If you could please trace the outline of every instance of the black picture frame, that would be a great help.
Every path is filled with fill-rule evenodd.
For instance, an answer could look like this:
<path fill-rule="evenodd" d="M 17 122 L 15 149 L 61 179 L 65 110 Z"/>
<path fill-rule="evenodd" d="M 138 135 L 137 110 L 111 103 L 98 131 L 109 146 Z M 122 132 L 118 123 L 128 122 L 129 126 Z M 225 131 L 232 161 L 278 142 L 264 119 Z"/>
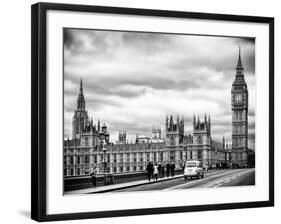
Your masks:
<path fill-rule="evenodd" d="M 171 11 L 144 9 L 111 7 L 65 4 L 43 3 L 32 4 L 31 19 L 32 28 L 31 33 L 32 38 L 31 55 L 32 62 L 31 67 L 31 97 L 31 125 L 32 129 L 31 138 L 31 145 L 32 149 L 31 160 L 32 161 L 31 168 L 31 218 L 38 221 L 70 220 L 79 219 L 108 217 L 141 215 L 185 212 L 214 210 L 263 207 L 274 206 L 274 18 L 268 17 L 261 17 L 219 14 L 200 13 L 177 11 Z M 57 10 L 93 13 L 104 13 L 130 15 L 177 18 L 203 19 L 207 20 L 261 23 L 269 25 L 269 117 L 269 162 L 269 201 L 263 201 L 204 205 L 188 206 L 166 207 L 139 209 L 90 212 L 61 214 L 57 214 L 47 215 L 46 210 L 46 143 L 47 112 L 46 97 L 47 93 L 46 82 L 46 17 L 47 10 Z"/>

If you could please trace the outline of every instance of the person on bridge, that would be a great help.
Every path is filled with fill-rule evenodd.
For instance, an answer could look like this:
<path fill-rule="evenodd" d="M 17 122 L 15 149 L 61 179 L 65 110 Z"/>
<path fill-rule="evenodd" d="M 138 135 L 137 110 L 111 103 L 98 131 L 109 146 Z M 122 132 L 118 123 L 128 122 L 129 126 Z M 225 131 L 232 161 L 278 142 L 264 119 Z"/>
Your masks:
<path fill-rule="evenodd" d="M 165 166 L 162 162 L 161 169 L 161 175 L 163 179 L 165 176 Z"/>
<path fill-rule="evenodd" d="M 174 175 L 175 169 L 175 165 L 173 161 L 172 161 L 170 166 L 171 172 L 171 177 L 175 176 Z"/>
<path fill-rule="evenodd" d="M 95 188 L 97 184 L 97 167 L 94 165 L 91 169 L 90 173 L 93 185 L 94 185 Z"/>
<path fill-rule="evenodd" d="M 159 172 L 157 163 L 155 163 L 153 171 L 154 180 L 158 181 L 156 180 L 158 180 L 158 176 Z"/>
<path fill-rule="evenodd" d="M 184 160 L 181 164 L 182 169 L 184 172 L 185 168 L 185 162 Z"/>
<path fill-rule="evenodd" d="M 166 166 L 167 177 L 171 176 L 170 175 L 170 163 L 168 162 Z"/>
<path fill-rule="evenodd" d="M 150 162 L 149 162 L 146 169 L 147 173 L 148 181 L 150 181 L 152 177 L 153 173 L 153 164 Z"/>

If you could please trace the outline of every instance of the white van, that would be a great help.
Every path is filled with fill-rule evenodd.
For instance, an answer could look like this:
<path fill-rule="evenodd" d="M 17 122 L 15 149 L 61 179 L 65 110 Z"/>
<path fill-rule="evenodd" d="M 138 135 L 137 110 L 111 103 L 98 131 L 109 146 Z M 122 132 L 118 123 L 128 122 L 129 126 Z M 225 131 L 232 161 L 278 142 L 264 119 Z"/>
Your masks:
<path fill-rule="evenodd" d="M 204 171 L 201 163 L 199 162 L 201 161 L 191 160 L 193 161 L 188 161 L 185 163 L 184 174 L 184 178 L 186 181 L 188 177 L 193 178 L 193 177 L 202 178 L 204 177 Z"/>

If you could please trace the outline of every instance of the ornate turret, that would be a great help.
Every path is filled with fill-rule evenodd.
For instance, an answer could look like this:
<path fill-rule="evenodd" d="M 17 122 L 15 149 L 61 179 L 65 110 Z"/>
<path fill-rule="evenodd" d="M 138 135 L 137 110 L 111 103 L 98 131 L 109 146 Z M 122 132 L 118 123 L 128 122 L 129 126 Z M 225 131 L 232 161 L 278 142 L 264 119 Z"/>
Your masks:
<path fill-rule="evenodd" d="M 211 132 L 211 120 L 210 115 L 209 113 L 208 119 L 209 129 L 210 134 Z"/>
<path fill-rule="evenodd" d="M 77 109 L 80 110 L 85 110 L 85 100 L 83 92 L 82 77 L 80 80 L 80 88 L 78 97 L 77 102 Z"/>
<path fill-rule="evenodd" d="M 97 127 L 99 133 L 100 131 L 100 120 L 98 118 L 98 122 Z"/>
<path fill-rule="evenodd" d="M 166 115 L 166 121 L 165 126 L 165 130 L 168 131 L 168 122 L 169 118 L 168 120 L 168 115 Z"/>
<path fill-rule="evenodd" d="M 232 91 L 244 89 L 245 90 L 247 90 L 247 85 L 244 78 L 244 69 L 242 64 L 241 55 L 241 50 L 239 46 L 239 52 L 237 64 L 236 68 L 236 72 L 235 79 L 232 85 Z"/>
<path fill-rule="evenodd" d="M 168 141 L 168 143 L 167 144 L 171 146 L 172 145 L 177 145 L 180 143 L 182 143 L 184 136 L 184 121 L 183 117 L 182 117 L 181 121 L 179 115 L 177 115 L 176 120 L 176 121 L 174 124 L 173 117 L 171 114 L 170 119 L 169 120 L 167 116 L 166 119 L 166 138 Z M 159 136 L 158 139 L 161 135 L 161 131 L 160 133 L 158 129 L 158 131 L 157 136 Z"/>
<path fill-rule="evenodd" d="M 208 119 L 207 121 L 207 117 L 206 112 L 204 116 L 204 121 L 201 122 L 199 116 L 199 114 L 197 119 L 197 121 L 194 114 L 193 123 L 193 130 L 194 134 L 196 132 L 206 132 L 209 136 L 211 133 L 211 129 L 210 116 L 210 114 Z"/>
<path fill-rule="evenodd" d="M 239 53 L 238 60 L 236 68 L 236 70 L 244 70 L 242 63 L 241 56 L 241 50 L 239 45 Z"/>
<path fill-rule="evenodd" d="M 120 131 L 118 134 L 118 142 L 116 143 L 121 144 L 125 144 L 127 142 L 126 137 L 126 131 Z"/>
<path fill-rule="evenodd" d="M 172 115 L 171 114 L 170 121 L 170 128 L 173 132 L 174 126 L 174 124 Z"/>
<path fill-rule="evenodd" d="M 105 142 L 108 143 L 109 141 L 109 139 L 110 135 L 107 129 L 107 126 L 104 122 L 101 128 L 101 132 L 100 130 L 99 135 L 100 139 L 107 141 Z"/>
<path fill-rule="evenodd" d="M 136 135 L 136 144 L 138 144 L 138 132 Z"/>
<path fill-rule="evenodd" d="M 197 121 L 195 116 L 194 114 L 193 123 L 193 131 L 192 138 L 188 140 L 188 142 L 192 142 L 193 144 L 197 144 L 202 146 L 203 148 L 205 147 L 201 145 L 206 145 L 204 146 L 209 147 L 211 144 L 211 139 L 210 124 L 207 119 L 207 116 L 205 112 L 203 119 L 202 118 L 200 122 L 200 118 L 198 114 Z M 202 153 L 202 148 L 198 151 L 201 152 L 198 154 Z M 200 159 L 199 157 L 198 159 Z"/>
<path fill-rule="evenodd" d="M 86 126 L 89 126 L 89 121 L 87 112 L 85 108 L 86 108 L 85 100 L 83 92 L 82 77 L 80 80 L 80 87 L 78 96 L 77 101 L 77 107 L 74 113 L 73 119 L 72 122 L 72 138 L 75 139 L 80 139 L 82 134 L 85 129 L 86 132 Z"/>
<path fill-rule="evenodd" d="M 196 117 L 194 113 L 193 120 L 193 132 L 195 130 L 196 122 Z"/>
<path fill-rule="evenodd" d="M 102 132 L 105 133 L 107 132 L 107 127 L 105 123 L 103 123 L 102 128 Z"/>

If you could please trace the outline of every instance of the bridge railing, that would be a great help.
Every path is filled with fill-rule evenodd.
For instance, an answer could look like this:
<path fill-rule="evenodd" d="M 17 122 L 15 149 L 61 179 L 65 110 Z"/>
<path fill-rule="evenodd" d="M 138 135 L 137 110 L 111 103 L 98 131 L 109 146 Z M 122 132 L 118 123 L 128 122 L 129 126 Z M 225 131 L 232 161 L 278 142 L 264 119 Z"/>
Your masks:
<path fill-rule="evenodd" d="M 93 185 L 92 180 L 90 175 L 84 175 L 82 176 L 68 176 L 64 177 L 64 190 L 67 191 L 73 190 L 82 189 L 93 187 Z M 113 174 L 114 178 L 114 181 L 110 181 L 109 175 L 106 182 L 108 184 L 115 184 L 128 182 L 133 181 L 142 180 L 147 178 L 147 172 L 143 171 L 138 171 L 136 172 L 121 173 Z M 103 186 L 105 185 L 105 175 L 103 174 L 98 174 L 96 183 L 97 183 L 96 187 Z M 184 170 L 180 169 L 176 169 L 175 171 L 175 175 L 182 174 Z"/>

